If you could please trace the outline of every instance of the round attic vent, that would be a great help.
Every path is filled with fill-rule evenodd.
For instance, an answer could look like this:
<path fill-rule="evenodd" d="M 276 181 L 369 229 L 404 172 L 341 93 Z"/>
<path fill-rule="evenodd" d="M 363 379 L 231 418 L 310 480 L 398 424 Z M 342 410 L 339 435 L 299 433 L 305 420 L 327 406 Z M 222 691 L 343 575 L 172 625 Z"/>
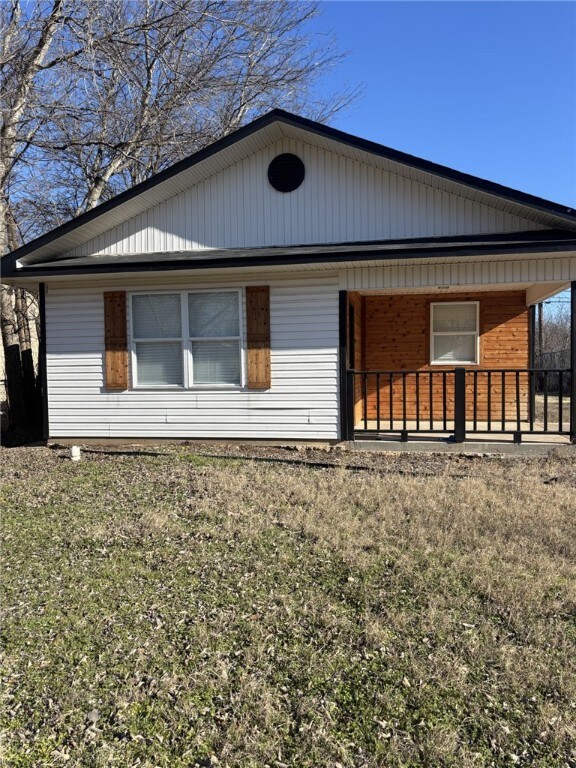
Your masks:
<path fill-rule="evenodd" d="M 305 176 L 305 167 L 301 159 L 295 155 L 290 153 L 284 153 L 275 157 L 271 162 L 268 168 L 268 179 L 271 185 L 278 191 L 284 193 L 293 191 L 301 185 Z"/>

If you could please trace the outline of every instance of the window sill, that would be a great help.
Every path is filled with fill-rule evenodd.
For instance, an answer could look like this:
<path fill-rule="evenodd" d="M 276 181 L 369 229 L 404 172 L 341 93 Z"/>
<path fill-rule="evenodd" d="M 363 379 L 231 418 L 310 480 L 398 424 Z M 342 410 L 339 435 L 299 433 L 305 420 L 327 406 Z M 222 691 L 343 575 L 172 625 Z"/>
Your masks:
<path fill-rule="evenodd" d="M 188 387 L 163 385 L 153 386 L 139 385 L 131 387 L 123 391 L 130 392 L 134 391 L 139 392 L 143 391 L 156 392 L 160 391 L 169 392 L 186 392 L 209 391 L 224 391 L 228 392 L 233 391 L 242 391 L 247 390 L 247 387 L 240 385 L 208 385 L 195 385 Z"/>
<path fill-rule="evenodd" d="M 432 361 L 428 364 L 431 366 L 449 368 L 469 366 L 479 367 L 481 365 L 479 362 L 461 361 L 442 362 L 438 361 Z"/>

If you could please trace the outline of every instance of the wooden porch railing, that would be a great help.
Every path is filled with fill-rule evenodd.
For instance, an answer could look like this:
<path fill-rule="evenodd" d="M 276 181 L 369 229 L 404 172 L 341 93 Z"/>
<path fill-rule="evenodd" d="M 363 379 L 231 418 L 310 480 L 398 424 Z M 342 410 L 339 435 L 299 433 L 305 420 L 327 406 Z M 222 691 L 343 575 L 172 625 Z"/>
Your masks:
<path fill-rule="evenodd" d="M 410 433 L 453 433 L 454 442 L 463 442 L 468 434 L 496 433 L 513 436 L 514 442 L 521 442 L 523 434 L 564 435 L 576 440 L 576 398 L 570 369 L 496 369 L 472 370 L 459 367 L 454 369 L 381 371 L 347 371 L 347 395 L 348 423 L 353 426 L 353 437 L 376 437 L 399 432 L 401 440 L 407 440 Z"/>

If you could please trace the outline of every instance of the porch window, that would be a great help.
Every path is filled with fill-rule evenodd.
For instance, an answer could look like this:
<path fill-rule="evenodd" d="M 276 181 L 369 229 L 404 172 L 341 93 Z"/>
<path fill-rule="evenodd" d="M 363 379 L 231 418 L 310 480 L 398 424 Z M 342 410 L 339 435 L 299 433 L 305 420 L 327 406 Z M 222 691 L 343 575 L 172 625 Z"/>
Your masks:
<path fill-rule="evenodd" d="M 139 387 L 241 386 L 240 291 L 208 291 L 131 295 L 133 385 Z"/>
<path fill-rule="evenodd" d="M 431 304 L 431 364 L 445 365 L 462 364 L 479 364 L 479 302 L 443 302 Z"/>

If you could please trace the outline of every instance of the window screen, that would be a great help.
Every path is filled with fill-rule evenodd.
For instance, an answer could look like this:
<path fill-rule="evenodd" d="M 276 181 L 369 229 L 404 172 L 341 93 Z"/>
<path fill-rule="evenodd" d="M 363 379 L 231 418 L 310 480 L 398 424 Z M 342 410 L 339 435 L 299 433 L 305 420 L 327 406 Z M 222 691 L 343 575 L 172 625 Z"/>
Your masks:
<path fill-rule="evenodd" d="M 139 384 L 151 386 L 168 385 L 183 385 L 182 346 L 180 342 L 164 342 L 160 343 L 154 342 L 149 343 L 143 342 L 136 342 L 137 376 Z"/>
<path fill-rule="evenodd" d="M 192 354 L 192 376 L 194 384 L 233 384 L 237 385 L 241 384 L 240 355 L 239 292 L 205 292 L 203 293 L 189 293 L 188 298 L 188 315 Z"/>
<path fill-rule="evenodd" d="M 188 295 L 189 321 L 190 337 L 195 338 L 205 337 L 209 338 L 220 337 L 239 337 L 239 323 L 238 292 L 207 292 L 205 293 L 192 293 Z"/>
<path fill-rule="evenodd" d="M 159 294 L 155 295 L 136 295 L 132 297 L 132 333 L 135 343 L 137 384 L 145 386 L 182 386 L 184 382 L 183 371 L 181 306 L 180 294 Z"/>
<path fill-rule="evenodd" d="M 238 342 L 230 341 L 219 342 L 215 341 L 193 341 L 192 346 L 193 367 L 195 384 L 240 384 L 240 362 Z"/>
<path fill-rule="evenodd" d="M 180 294 L 164 294 L 160 295 L 140 295 L 132 297 L 133 333 L 134 339 L 152 339 L 181 338 L 181 323 Z"/>

